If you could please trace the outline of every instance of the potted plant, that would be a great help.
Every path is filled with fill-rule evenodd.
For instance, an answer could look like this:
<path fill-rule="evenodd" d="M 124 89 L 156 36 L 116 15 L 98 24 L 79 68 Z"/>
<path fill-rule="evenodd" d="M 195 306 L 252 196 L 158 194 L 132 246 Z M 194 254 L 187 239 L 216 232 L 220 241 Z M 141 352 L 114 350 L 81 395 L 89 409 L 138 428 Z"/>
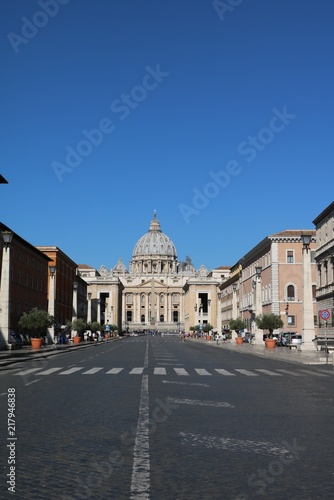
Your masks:
<path fill-rule="evenodd" d="M 24 312 L 20 319 L 18 323 L 20 327 L 28 331 L 30 335 L 30 339 L 32 348 L 40 348 L 46 333 L 47 328 L 52 327 L 55 323 L 54 317 L 50 316 L 48 312 L 42 309 L 35 307 L 29 312 Z"/>
<path fill-rule="evenodd" d="M 100 323 L 96 321 L 94 321 L 87 325 L 88 331 L 89 329 L 92 334 L 96 334 L 96 332 L 101 331 L 99 330 L 103 331 L 103 327 L 101 327 Z M 90 340 L 93 340 L 93 337 L 95 336 L 90 336 Z"/>
<path fill-rule="evenodd" d="M 258 316 L 255 320 L 257 325 L 259 329 L 265 330 L 269 330 L 269 334 L 265 341 L 266 347 L 269 349 L 275 348 L 277 343 L 277 339 L 273 337 L 273 333 L 274 329 L 278 329 L 283 327 L 283 322 L 279 316 L 272 313 L 267 313 L 269 314 L 265 314 Z"/>
<path fill-rule="evenodd" d="M 236 318 L 238 319 L 231 319 L 229 323 L 229 326 L 230 330 L 234 330 L 236 333 L 236 344 L 243 344 L 243 339 L 241 335 L 240 330 L 241 330 L 245 329 L 245 325 L 244 321 L 240 318 Z"/>
<path fill-rule="evenodd" d="M 75 331 L 76 333 L 74 337 L 73 338 L 73 343 L 78 345 L 81 341 L 83 337 L 83 335 L 87 328 L 87 325 L 83 318 L 77 318 L 72 322 L 71 326 L 71 330 Z"/>

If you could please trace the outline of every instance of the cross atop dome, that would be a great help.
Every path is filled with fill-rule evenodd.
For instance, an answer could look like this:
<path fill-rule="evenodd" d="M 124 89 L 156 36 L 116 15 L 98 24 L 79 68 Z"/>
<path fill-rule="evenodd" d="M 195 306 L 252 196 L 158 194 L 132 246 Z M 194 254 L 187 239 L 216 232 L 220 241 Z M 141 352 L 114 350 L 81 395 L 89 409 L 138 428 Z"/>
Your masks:
<path fill-rule="evenodd" d="M 158 220 L 156 216 L 156 210 L 154 210 L 154 217 L 150 224 L 149 232 L 150 231 L 157 231 L 161 232 L 160 222 Z"/>

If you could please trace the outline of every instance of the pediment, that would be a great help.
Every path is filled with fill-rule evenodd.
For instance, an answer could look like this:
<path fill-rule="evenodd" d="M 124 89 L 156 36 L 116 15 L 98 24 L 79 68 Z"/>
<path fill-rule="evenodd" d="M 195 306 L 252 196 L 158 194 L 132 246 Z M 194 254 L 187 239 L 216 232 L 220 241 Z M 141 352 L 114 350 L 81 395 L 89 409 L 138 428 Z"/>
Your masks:
<path fill-rule="evenodd" d="M 142 288 L 151 289 L 152 287 L 152 280 L 150 279 L 144 282 L 139 284 L 138 287 L 138 288 Z M 168 286 L 166 283 L 162 283 L 156 279 L 154 279 L 154 288 L 157 289 L 166 289 L 167 285 Z"/>

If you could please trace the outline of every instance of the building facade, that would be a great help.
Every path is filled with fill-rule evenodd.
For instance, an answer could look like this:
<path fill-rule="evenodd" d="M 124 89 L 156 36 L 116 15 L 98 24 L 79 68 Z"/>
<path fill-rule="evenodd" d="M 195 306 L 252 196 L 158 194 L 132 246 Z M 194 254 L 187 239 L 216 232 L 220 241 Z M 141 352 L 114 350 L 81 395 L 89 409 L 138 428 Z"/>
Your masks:
<path fill-rule="evenodd" d="M 19 331 L 18 324 L 21 315 L 35 307 L 47 309 L 48 272 L 49 260 L 48 256 L 44 254 L 5 225 L 0 222 L 0 233 L 7 232 L 11 234 L 12 238 L 8 246 L 4 245 L 4 239 L 0 237 L 0 268 L 1 272 L 0 281 L 1 285 L 0 292 L 0 331 L 5 324 L 6 334 L 0 333 L 0 345 L 2 349 L 8 342 L 8 331 Z"/>
<path fill-rule="evenodd" d="M 59 248 L 55 246 L 36 246 L 37 249 L 49 258 L 48 279 L 48 304 L 50 301 L 51 282 L 53 281 L 54 293 L 54 302 L 53 313 L 58 327 L 64 326 L 67 322 L 72 320 L 73 316 L 82 318 L 86 318 L 87 314 L 87 283 L 77 275 L 77 264 Z M 77 283 L 77 304 L 76 311 L 73 311 L 73 297 L 74 283 Z"/>
<path fill-rule="evenodd" d="M 104 324 L 116 324 L 121 331 L 150 329 L 160 331 L 189 330 L 190 326 L 210 324 L 215 327 L 217 322 L 217 289 L 222 280 L 219 276 L 219 270 L 215 273 L 211 273 L 203 266 L 197 271 L 193 265 L 190 258 L 186 257 L 185 261 L 179 261 L 174 243 L 161 229 L 160 223 L 155 213 L 148 230 L 135 244 L 128 270 L 120 258 L 116 265 L 109 271 L 104 265 L 97 271 L 86 265 L 80 265 L 78 269 L 79 276 L 87 282 L 89 298 L 89 317 Z"/>
<path fill-rule="evenodd" d="M 311 230 L 287 230 L 266 237 L 237 262 L 230 270 L 230 278 L 220 285 L 220 306 L 222 322 L 222 329 L 228 329 L 229 320 L 239 317 L 243 320 L 248 331 L 255 334 L 256 330 L 255 317 L 264 314 L 272 313 L 280 316 L 283 321 L 283 329 L 302 334 L 305 329 L 306 316 L 305 311 L 305 276 L 304 247 L 302 235 L 307 234 L 310 238 L 309 250 L 310 260 L 310 273 L 311 315 L 311 320 L 313 331 L 313 336 L 317 334 L 318 325 L 316 295 L 316 264 L 315 260 L 316 240 L 316 232 Z"/>
<path fill-rule="evenodd" d="M 313 222 L 316 228 L 317 245 L 315 258 L 317 267 L 317 289 L 316 293 L 317 305 L 317 310 L 319 326 L 319 336 L 323 337 L 327 336 L 334 339 L 334 248 L 334 201 L 322 211 Z M 321 318 L 320 312 L 324 310 L 329 311 L 330 317 L 328 321 Z"/>

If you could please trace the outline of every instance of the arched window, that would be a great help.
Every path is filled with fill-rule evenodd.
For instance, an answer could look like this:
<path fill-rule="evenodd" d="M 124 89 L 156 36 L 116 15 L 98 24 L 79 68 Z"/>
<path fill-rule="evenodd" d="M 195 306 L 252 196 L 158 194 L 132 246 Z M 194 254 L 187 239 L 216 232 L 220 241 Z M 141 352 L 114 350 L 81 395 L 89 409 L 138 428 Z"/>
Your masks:
<path fill-rule="evenodd" d="M 160 315 L 160 322 L 164 322 L 164 315 Z"/>
<path fill-rule="evenodd" d="M 287 300 L 290 301 L 294 301 L 295 299 L 295 287 L 292 285 L 288 285 L 287 290 Z"/>
<path fill-rule="evenodd" d="M 145 315 L 141 315 L 141 323 L 145 323 Z"/>

